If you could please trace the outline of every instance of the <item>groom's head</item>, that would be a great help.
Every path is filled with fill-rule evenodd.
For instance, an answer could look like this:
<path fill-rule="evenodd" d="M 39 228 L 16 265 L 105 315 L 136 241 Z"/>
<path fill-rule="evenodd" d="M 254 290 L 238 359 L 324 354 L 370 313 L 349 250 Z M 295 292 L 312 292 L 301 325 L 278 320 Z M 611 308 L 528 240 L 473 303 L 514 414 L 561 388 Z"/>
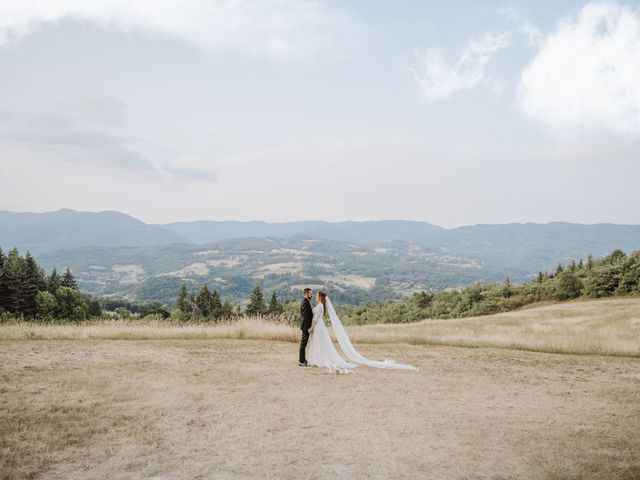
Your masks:
<path fill-rule="evenodd" d="M 303 294 L 305 298 L 310 299 L 312 295 L 312 289 L 310 288 L 305 288 Z"/>

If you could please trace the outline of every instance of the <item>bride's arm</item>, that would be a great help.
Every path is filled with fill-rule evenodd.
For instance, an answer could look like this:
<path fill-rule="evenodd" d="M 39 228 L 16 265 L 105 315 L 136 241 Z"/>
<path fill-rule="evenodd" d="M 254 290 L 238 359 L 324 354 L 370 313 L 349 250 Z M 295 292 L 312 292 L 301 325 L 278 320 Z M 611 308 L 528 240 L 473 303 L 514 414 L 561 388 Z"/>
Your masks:
<path fill-rule="evenodd" d="M 312 325 L 311 328 L 313 329 L 319 320 L 319 319 L 323 317 L 324 313 L 324 306 L 321 304 L 320 303 L 319 312 L 316 314 L 314 311 L 314 316 L 312 321 Z"/>

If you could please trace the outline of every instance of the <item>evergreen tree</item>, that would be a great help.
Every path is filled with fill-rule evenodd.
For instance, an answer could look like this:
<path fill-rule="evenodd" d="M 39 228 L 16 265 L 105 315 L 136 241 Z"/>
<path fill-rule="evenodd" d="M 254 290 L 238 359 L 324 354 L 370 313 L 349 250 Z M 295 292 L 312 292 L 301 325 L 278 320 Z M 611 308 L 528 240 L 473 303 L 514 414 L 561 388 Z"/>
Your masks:
<path fill-rule="evenodd" d="M 589 254 L 588 257 L 586 265 L 587 269 L 590 270 L 593 268 L 594 263 L 593 258 L 591 254 Z"/>
<path fill-rule="evenodd" d="M 223 305 L 220 296 L 216 290 L 213 290 L 210 295 L 210 315 L 217 319 L 223 317 Z"/>
<path fill-rule="evenodd" d="M 258 284 L 253 290 L 251 294 L 249 303 L 246 309 L 246 315 L 263 315 L 266 311 L 266 306 L 264 300 L 263 292 L 261 287 Z"/>
<path fill-rule="evenodd" d="M 0 311 L 8 308 L 8 292 L 7 288 L 6 278 L 4 274 L 4 267 L 6 256 L 0 247 Z"/>
<path fill-rule="evenodd" d="M 61 279 L 60 284 L 61 286 L 69 288 L 76 290 L 78 290 L 77 284 L 73 275 L 68 267 L 67 267 Z"/>
<path fill-rule="evenodd" d="M 558 275 L 562 273 L 564 269 L 561 263 L 558 263 L 555 274 Z"/>
<path fill-rule="evenodd" d="M 538 274 L 537 278 L 537 282 L 541 284 L 543 283 L 544 279 L 543 273 L 540 271 Z"/>
<path fill-rule="evenodd" d="M 210 315 L 211 311 L 211 307 L 210 303 L 211 299 L 211 295 L 207 285 L 205 284 L 200 290 L 196 298 L 196 303 L 202 315 L 206 317 Z"/>
<path fill-rule="evenodd" d="M 190 313 L 191 309 L 188 300 L 188 292 L 185 284 L 183 283 L 180 288 L 180 289 L 176 303 L 176 308 L 180 310 L 181 312 L 186 313 Z"/>
<path fill-rule="evenodd" d="M 5 260 L 3 269 L 6 286 L 7 295 L 6 300 L 6 309 L 12 313 L 19 315 L 24 314 L 25 299 L 25 289 L 27 281 L 25 262 L 23 258 L 19 255 L 18 250 L 15 248 L 10 251 Z"/>
<path fill-rule="evenodd" d="M 267 311 L 268 314 L 281 314 L 283 311 L 283 307 L 279 301 L 278 300 L 275 290 L 272 294 Z"/>
<path fill-rule="evenodd" d="M 55 268 L 54 268 L 51 274 L 47 279 L 46 284 L 46 288 L 48 292 L 54 295 L 57 291 L 58 287 L 60 287 L 60 277 L 57 272 Z"/>
<path fill-rule="evenodd" d="M 40 290 L 44 290 L 45 283 L 43 271 L 37 264 L 28 251 L 25 256 L 24 266 L 25 268 L 25 283 L 23 293 L 24 301 L 23 312 L 27 317 L 32 318 L 36 316 L 37 312 L 37 308 L 36 297 Z"/>

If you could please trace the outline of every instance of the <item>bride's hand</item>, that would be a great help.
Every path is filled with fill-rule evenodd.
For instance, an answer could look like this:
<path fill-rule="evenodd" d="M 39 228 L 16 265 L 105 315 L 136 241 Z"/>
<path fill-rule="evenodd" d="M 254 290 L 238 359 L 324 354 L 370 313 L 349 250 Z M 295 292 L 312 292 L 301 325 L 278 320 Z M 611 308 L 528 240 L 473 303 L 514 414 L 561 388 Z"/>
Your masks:
<path fill-rule="evenodd" d="M 313 333 L 314 328 L 312 327 L 308 329 L 308 331 L 310 334 Z"/>

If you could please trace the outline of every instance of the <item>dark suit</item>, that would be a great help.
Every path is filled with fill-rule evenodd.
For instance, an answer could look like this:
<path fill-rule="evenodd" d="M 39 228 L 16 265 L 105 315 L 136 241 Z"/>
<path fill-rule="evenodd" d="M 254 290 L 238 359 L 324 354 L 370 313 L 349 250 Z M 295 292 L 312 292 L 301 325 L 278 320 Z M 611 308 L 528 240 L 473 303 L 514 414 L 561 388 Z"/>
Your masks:
<path fill-rule="evenodd" d="M 313 314 L 311 305 L 309 300 L 305 297 L 301 302 L 300 306 L 301 316 L 301 323 L 300 327 L 302 332 L 299 354 L 299 363 L 306 363 L 305 352 L 309 337 L 309 333 L 308 331 L 312 324 Z"/>

